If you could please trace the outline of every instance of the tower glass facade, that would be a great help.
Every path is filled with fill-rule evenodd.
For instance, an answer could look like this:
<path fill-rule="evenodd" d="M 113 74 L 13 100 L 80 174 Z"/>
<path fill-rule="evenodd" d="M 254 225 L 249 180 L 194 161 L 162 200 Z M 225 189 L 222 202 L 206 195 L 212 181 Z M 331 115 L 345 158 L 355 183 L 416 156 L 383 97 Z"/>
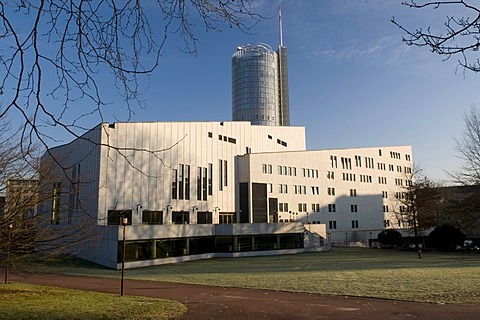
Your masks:
<path fill-rule="evenodd" d="M 268 125 L 272 126 L 279 125 L 279 83 L 278 62 L 277 53 L 268 46 L 263 44 L 257 44 L 238 47 L 232 58 L 232 105 L 233 103 L 232 115 L 234 121 L 249 121 L 255 125 Z"/>

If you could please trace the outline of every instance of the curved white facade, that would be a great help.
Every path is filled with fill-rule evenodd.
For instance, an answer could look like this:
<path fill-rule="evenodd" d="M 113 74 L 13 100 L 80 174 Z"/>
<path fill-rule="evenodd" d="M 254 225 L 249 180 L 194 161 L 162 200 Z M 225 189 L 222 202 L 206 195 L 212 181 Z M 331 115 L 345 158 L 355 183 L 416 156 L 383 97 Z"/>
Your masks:
<path fill-rule="evenodd" d="M 238 47 L 236 52 L 232 55 L 232 116 L 234 121 L 249 121 L 255 125 L 263 125 L 272 126 L 279 125 L 279 98 L 278 62 L 277 53 L 271 49 L 268 45 L 259 44 Z"/>

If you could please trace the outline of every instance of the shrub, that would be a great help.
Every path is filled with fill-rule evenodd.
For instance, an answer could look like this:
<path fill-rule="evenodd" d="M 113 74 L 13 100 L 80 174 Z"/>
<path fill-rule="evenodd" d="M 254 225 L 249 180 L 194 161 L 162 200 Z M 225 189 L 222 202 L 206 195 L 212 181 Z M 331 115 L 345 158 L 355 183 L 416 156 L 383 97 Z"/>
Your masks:
<path fill-rule="evenodd" d="M 402 236 L 397 230 L 393 229 L 388 229 L 381 231 L 378 235 L 378 239 L 382 245 L 390 247 L 396 246 L 401 244 Z"/>
<path fill-rule="evenodd" d="M 454 249 L 458 245 L 463 245 L 464 240 L 466 239 L 466 235 L 456 227 L 448 224 L 444 224 L 435 228 L 429 235 L 429 243 L 431 247 L 435 248 L 448 250 L 449 249 Z"/>

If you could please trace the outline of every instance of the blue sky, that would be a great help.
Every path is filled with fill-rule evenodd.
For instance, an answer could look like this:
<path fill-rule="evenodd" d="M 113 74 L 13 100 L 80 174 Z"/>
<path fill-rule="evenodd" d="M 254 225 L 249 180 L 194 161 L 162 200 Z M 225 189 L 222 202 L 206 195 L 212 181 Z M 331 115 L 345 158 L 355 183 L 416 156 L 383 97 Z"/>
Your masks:
<path fill-rule="evenodd" d="M 306 127 L 308 149 L 324 149 L 400 145 L 413 145 L 414 162 L 430 177 L 437 180 L 446 179 L 447 175 L 443 170 L 454 170 L 460 161 L 455 157 L 454 137 L 459 137 L 463 129 L 463 114 L 479 102 L 480 94 L 477 84 L 480 76 L 460 69 L 455 58 L 447 61 L 423 48 L 408 47 L 401 41 L 403 33 L 389 21 L 394 15 L 397 21 L 414 28 L 442 22 L 447 12 L 428 10 L 415 10 L 404 7 L 399 0 L 282 0 L 284 46 L 288 47 L 291 125 Z M 136 110 L 131 121 L 222 121 L 231 119 L 231 56 L 239 44 L 262 42 L 276 48 L 279 42 L 277 11 L 279 0 L 252 0 L 256 11 L 263 15 L 273 17 L 262 21 L 248 34 L 226 27 L 222 32 L 206 32 L 199 22 L 195 32 L 200 41 L 197 56 L 186 54 L 177 49 L 181 43 L 176 35 L 169 37 L 158 68 L 143 85 L 145 108 Z M 105 121 L 124 120 L 123 106 L 113 91 L 107 93 L 111 100 Z M 70 138 L 59 134 L 57 143 L 68 142 Z M 90 123 L 92 127 L 100 121 Z"/>
<path fill-rule="evenodd" d="M 284 0 L 282 2 L 284 46 L 288 47 L 291 124 L 306 127 L 308 149 L 323 149 L 399 145 L 412 145 L 415 163 L 430 177 L 437 180 L 448 179 L 445 170 L 453 170 L 459 165 L 454 150 L 454 137 L 459 137 L 463 129 L 463 114 L 479 101 L 478 75 L 460 70 L 455 59 L 447 61 L 423 48 L 408 47 L 401 41 L 403 33 L 389 21 L 392 17 L 408 26 L 418 27 L 436 23 L 435 17 L 446 17 L 440 12 L 408 9 L 395 0 Z M 199 33 L 200 40 L 198 56 L 194 57 L 179 52 L 172 43 L 168 43 L 160 67 L 152 77 L 147 97 L 147 108 L 136 112 L 133 120 L 184 121 L 231 120 L 231 57 L 237 45 L 260 42 L 276 47 L 279 43 L 278 20 L 275 16 L 258 24 L 251 35 L 228 29 L 223 32 Z M 267 16 L 277 15 L 278 1 L 256 1 L 258 11 Z"/>

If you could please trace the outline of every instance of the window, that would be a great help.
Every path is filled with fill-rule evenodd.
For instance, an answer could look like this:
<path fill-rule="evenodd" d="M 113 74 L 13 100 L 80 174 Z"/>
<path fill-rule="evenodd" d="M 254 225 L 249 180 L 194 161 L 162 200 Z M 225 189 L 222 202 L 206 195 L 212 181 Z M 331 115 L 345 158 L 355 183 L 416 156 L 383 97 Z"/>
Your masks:
<path fill-rule="evenodd" d="M 182 164 L 179 165 L 178 186 L 178 199 L 184 199 L 184 165 Z"/>
<path fill-rule="evenodd" d="M 389 212 L 389 210 L 388 205 L 383 205 L 383 212 Z"/>
<path fill-rule="evenodd" d="M 190 165 L 185 165 L 184 178 L 185 183 L 184 184 L 184 192 L 185 198 L 186 200 L 190 200 Z"/>
<path fill-rule="evenodd" d="M 335 188 L 331 187 L 328 187 L 327 190 L 327 194 L 331 196 L 335 196 Z"/>
<path fill-rule="evenodd" d="M 390 227 L 390 220 L 384 220 L 384 227 L 386 228 Z"/>
<path fill-rule="evenodd" d="M 207 168 L 204 167 L 203 169 L 202 180 L 202 184 L 203 184 L 202 188 L 202 192 L 203 196 L 202 198 L 205 202 L 207 199 Z"/>
<path fill-rule="evenodd" d="M 201 200 L 202 198 L 202 178 L 201 180 L 202 173 L 202 169 L 201 167 L 197 167 L 197 200 Z"/>
<path fill-rule="evenodd" d="M 355 189 L 350 189 L 350 196 L 352 197 L 356 197 L 357 195 L 357 190 Z"/>
<path fill-rule="evenodd" d="M 357 204 L 351 204 L 351 212 L 358 212 L 358 209 Z"/>
<path fill-rule="evenodd" d="M 342 168 L 345 169 L 349 169 L 351 170 L 352 168 L 351 164 L 351 160 L 352 159 L 348 158 L 341 157 Z"/>
<path fill-rule="evenodd" d="M 271 164 L 268 164 L 267 167 L 267 172 L 268 174 L 272 174 L 273 173 L 273 169 Z"/>
<path fill-rule="evenodd" d="M 213 133 L 212 132 L 208 132 L 208 137 L 211 138 L 213 137 Z"/>
<path fill-rule="evenodd" d="M 60 224 L 61 204 L 61 184 L 62 183 L 58 182 L 57 183 L 53 183 L 52 198 L 52 205 L 51 220 L 51 224 L 56 224 L 56 225 Z"/>
<path fill-rule="evenodd" d="M 208 195 L 213 195 L 213 165 L 214 164 L 210 163 L 208 165 Z"/>
<path fill-rule="evenodd" d="M 382 198 L 387 199 L 388 197 L 388 192 L 386 191 L 382 191 Z"/>
<path fill-rule="evenodd" d="M 329 229 L 335 229 L 337 228 L 337 224 L 336 221 L 329 221 Z"/>
<path fill-rule="evenodd" d="M 178 176 L 177 169 L 173 169 L 172 172 L 172 178 L 171 187 L 172 199 L 177 199 L 177 182 Z"/>
<path fill-rule="evenodd" d="M 328 204 L 328 212 L 336 212 L 336 205 L 334 204 Z"/>
<path fill-rule="evenodd" d="M 334 172 L 332 171 L 328 171 L 327 174 L 327 179 L 329 179 L 334 180 L 335 178 Z"/>
<path fill-rule="evenodd" d="M 163 224 L 163 211 L 149 211 L 146 210 L 142 211 L 142 223 L 150 225 L 151 224 Z"/>
<path fill-rule="evenodd" d="M 362 166 L 361 163 L 361 156 L 355 155 L 355 157 L 356 167 L 360 167 Z"/>
<path fill-rule="evenodd" d="M 355 229 L 359 227 L 358 220 L 352 220 L 351 223 L 353 229 Z"/>
<path fill-rule="evenodd" d="M 227 160 L 224 160 L 224 186 L 228 186 L 228 165 Z"/>
<path fill-rule="evenodd" d="M 330 157 L 330 164 L 332 168 L 337 168 L 337 157 L 332 155 Z"/>
<path fill-rule="evenodd" d="M 366 168 L 374 169 L 374 162 L 373 158 L 367 157 L 365 157 L 365 164 Z"/>
<path fill-rule="evenodd" d="M 132 224 L 132 210 L 108 210 L 107 220 L 107 224 L 110 225 L 120 225 L 121 223 L 121 219 L 123 218 L 127 218 L 128 222 L 128 226 Z"/>
<path fill-rule="evenodd" d="M 379 183 L 380 184 L 387 184 L 387 178 L 385 177 L 378 177 Z"/>

